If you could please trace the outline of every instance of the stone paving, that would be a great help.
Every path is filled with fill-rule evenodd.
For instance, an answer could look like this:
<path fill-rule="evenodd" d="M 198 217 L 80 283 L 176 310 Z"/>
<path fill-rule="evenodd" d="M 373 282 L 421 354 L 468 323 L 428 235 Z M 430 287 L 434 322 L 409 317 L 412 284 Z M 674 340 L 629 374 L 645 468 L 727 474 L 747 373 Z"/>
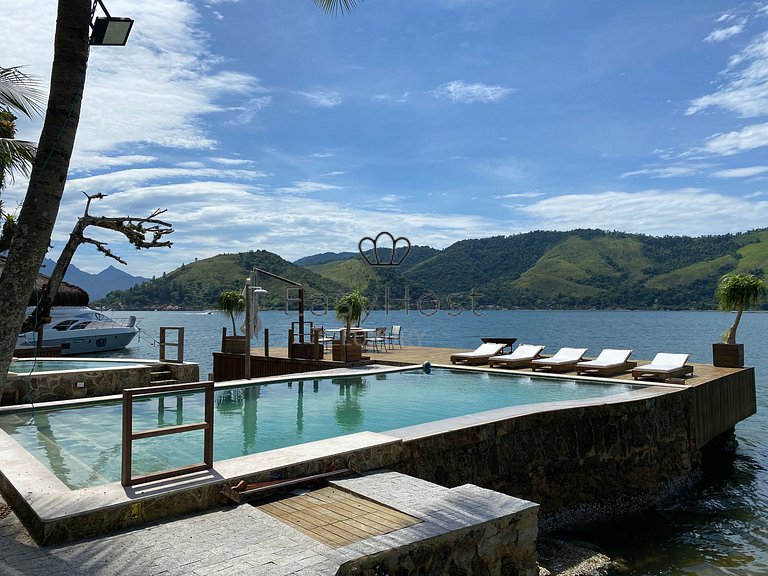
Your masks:
<path fill-rule="evenodd" d="M 16 576 L 27 575 L 129 576 L 222 575 L 256 574 L 260 576 L 302 576 L 335 574 L 339 567 L 339 562 L 328 557 L 334 555 L 331 548 L 304 535 L 250 506 L 242 505 L 152 525 L 137 530 L 120 532 L 100 537 L 49 547 L 38 547 L 13 513 L 0 520 L 0 575 Z"/>
<path fill-rule="evenodd" d="M 436 550 L 433 558 L 441 558 L 460 568 L 468 559 L 499 564 L 502 558 L 514 557 L 521 566 L 535 565 L 536 511 L 537 505 L 467 484 L 450 489 L 395 472 L 382 470 L 347 479 L 331 481 L 329 485 L 414 515 L 418 522 L 390 532 L 343 545 L 332 547 L 297 530 L 253 506 L 244 504 L 93 538 L 47 547 L 37 546 L 14 513 L 3 515 L 9 509 L 0 498 L 0 575 L 91 576 L 123 575 L 134 576 L 187 576 L 255 574 L 261 576 L 287 576 L 334 575 L 341 570 L 348 574 L 366 572 L 365 563 L 425 562 L 424 550 Z M 521 558 L 516 557 L 507 544 L 514 541 L 514 550 L 521 549 Z M 459 551 L 456 559 L 449 555 L 454 549 Z M 482 546 L 472 540 L 478 533 Z M 497 550 L 499 543 L 503 544 L 503 553 Z M 412 573 L 420 572 L 416 563 Z"/>

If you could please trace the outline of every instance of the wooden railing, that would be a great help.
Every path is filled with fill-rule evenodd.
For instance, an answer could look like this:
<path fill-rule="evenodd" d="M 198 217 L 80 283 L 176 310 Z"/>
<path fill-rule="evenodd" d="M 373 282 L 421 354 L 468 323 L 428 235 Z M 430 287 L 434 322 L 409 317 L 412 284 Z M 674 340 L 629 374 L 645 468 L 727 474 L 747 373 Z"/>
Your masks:
<path fill-rule="evenodd" d="M 183 363 L 184 359 L 184 327 L 160 327 L 159 358 L 161 362 Z M 176 358 L 168 358 L 166 354 L 166 347 L 174 347 L 177 349 Z M 165 334 L 169 331 L 176 331 L 176 342 L 171 342 L 167 341 L 167 335 Z"/>
<path fill-rule="evenodd" d="M 123 390 L 122 464 L 121 475 L 121 482 L 124 487 L 211 469 L 213 465 L 214 386 L 212 381 L 204 382 L 137 388 Z M 193 431 L 204 430 L 203 463 L 190 465 L 135 477 L 132 474 L 132 461 L 133 441 L 136 440 Z M 205 397 L 204 421 L 158 428 L 136 432 L 133 431 L 133 401 L 135 397 L 163 394 L 182 391 L 195 391 L 203 390 Z"/>

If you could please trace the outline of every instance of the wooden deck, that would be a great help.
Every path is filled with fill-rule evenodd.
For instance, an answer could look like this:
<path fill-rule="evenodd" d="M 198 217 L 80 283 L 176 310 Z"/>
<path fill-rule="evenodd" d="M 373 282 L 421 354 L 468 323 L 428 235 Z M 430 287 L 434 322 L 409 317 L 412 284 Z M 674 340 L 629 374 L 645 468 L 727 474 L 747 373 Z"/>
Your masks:
<path fill-rule="evenodd" d="M 374 536 L 384 534 L 419 523 L 419 519 L 389 507 L 334 487 L 325 487 L 299 495 L 257 506 L 262 511 L 278 519 L 305 534 L 332 547 L 341 547 Z"/>
<path fill-rule="evenodd" d="M 363 357 L 369 357 L 371 361 L 377 363 L 399 365 L 420 365 L 427 361 L 434 365 L 436 364 L 451 365 L 450 358 L 453 354 L 470 351 L 465 349 L 405 346 L 401 349 L 397 348 L 383 352 L 365 352 Z M 702 364 L 694 363 L 694 374 L 685 378 L 685 384 L 692 385 L 708 382 L 727 375 L 737 372 L 742 369 L 716 367 L 710 364 Z M 287 348 L 271 348 L 270 355 L 287 358 Z M 492 370 L 502 372 L 512 372 L 535 373 L 530 368 L 511 369 L 497 368 Z M 633 381 L 631 371 L 613 376 L 612 378 Z M 472 369 L 491 370 L 487 364 L 473 367 L 469 367 L 465 365 L 457 365 L 457 367 Z M 636 359 L 639 367 L 651 360 Z M 263 354 L 262 350 L 254 348 L 252 354 Z M 534 374 L 541 376 L 549 374 L 545 371 L 539 371 Z M 563 376 L 574 376 L 575 372 L 565 372 Z"/>

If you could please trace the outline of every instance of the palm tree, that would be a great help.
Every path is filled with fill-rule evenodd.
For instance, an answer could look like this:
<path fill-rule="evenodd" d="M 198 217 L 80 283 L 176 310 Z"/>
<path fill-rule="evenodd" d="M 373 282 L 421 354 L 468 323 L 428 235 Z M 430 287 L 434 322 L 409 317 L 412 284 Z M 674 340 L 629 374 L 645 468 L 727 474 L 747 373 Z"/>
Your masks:
<path fill-rule="evenodd" d="M 42 112 L 41 103 L 43 94 L 37 87 L 37 82 L 21 72 L 19 68 L 0 68 L 0 229 L 0 252 L 7 251 L 16 228 L 13 214 L 5 213 L 3 209 L 2 192 L 9 181 L 13 181 L 15 171 L 27 177 L 36 153 L 34 143 L 15 139 L 17 113 L 30 117 L 34 114 Z"/>
<path fill-rule="evenodd" d="M 49 244 L 63 194 L 79 121 L 88 61 L 92 0 L 59 0 L 58 5 L 49 98 L 44 122 L 30 176 L 30 182 L 18 219 L 18 229 L 14 235 L 0 280 L 0 390 L 3 389 L 27 303 Z M 318 7 L 330 14 L 350 12 L 360 0 L 313 0 Z"/>
<path fill-rule="evenodd" d="M 345 321 L 347 330 L 347 334 L 349 334 L 353 323 L 359 328 L 361 319 L 369 304 L 368 298 L 361 294 L 358 289 L 342 297 L 338 300 L 335 306 L 335 311 L 337 319 Z"/>
<path fill-rule="evenodd" d="M 31 142 L 14 139 L 16 128 L 17 112 L 31 118 L 35 113 L 42 113 L 41 102 L 44 94 L 38 89 L 36 81 L 22 73 L 18 67 L 8 68 L 0 67 L 0 193 L 10 178 L 12 182 L 14 172 L 19 172 L 24 175 L 28 175 L 35 155 L 35 145 Z"/>
<path fill-rule="evenodd" d="M 227 315 L 231 319 L 233 331 L 233 335 L 237 336 L 236 321 L 236 317 L 243 313 L 245 310 L 245 300 L 241 293 L 234 291 L 225 291 L 219 295 L 217 303 L 217 310 Z"/>
<path fill-rule="evenodd" d="M 727 333 L 726 344 L 735 344 L 736 332 L 743 312 L 747 306 L 754 305 L 764 298 L 768 292 L 765 281 L 750 274 L 739 274 L 734 273 L 724 275 L 717 286 L 715 294 L 719 304 L 720 309 L 727 311 L 737 310 L 736 318 Z"/>

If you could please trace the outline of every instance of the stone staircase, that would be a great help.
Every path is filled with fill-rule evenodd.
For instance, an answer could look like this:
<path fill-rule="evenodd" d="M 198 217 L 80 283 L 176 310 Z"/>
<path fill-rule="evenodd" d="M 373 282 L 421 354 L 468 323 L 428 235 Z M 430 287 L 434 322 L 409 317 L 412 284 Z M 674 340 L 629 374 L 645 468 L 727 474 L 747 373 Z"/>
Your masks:
<path fill-rule="evenodd" d="M 166 364 L 158 364 L 152 366 L 150 376 L 150 385 L 153 386 L 175 384 L 179 382 L 172 377 L 172 373 Z"/>

